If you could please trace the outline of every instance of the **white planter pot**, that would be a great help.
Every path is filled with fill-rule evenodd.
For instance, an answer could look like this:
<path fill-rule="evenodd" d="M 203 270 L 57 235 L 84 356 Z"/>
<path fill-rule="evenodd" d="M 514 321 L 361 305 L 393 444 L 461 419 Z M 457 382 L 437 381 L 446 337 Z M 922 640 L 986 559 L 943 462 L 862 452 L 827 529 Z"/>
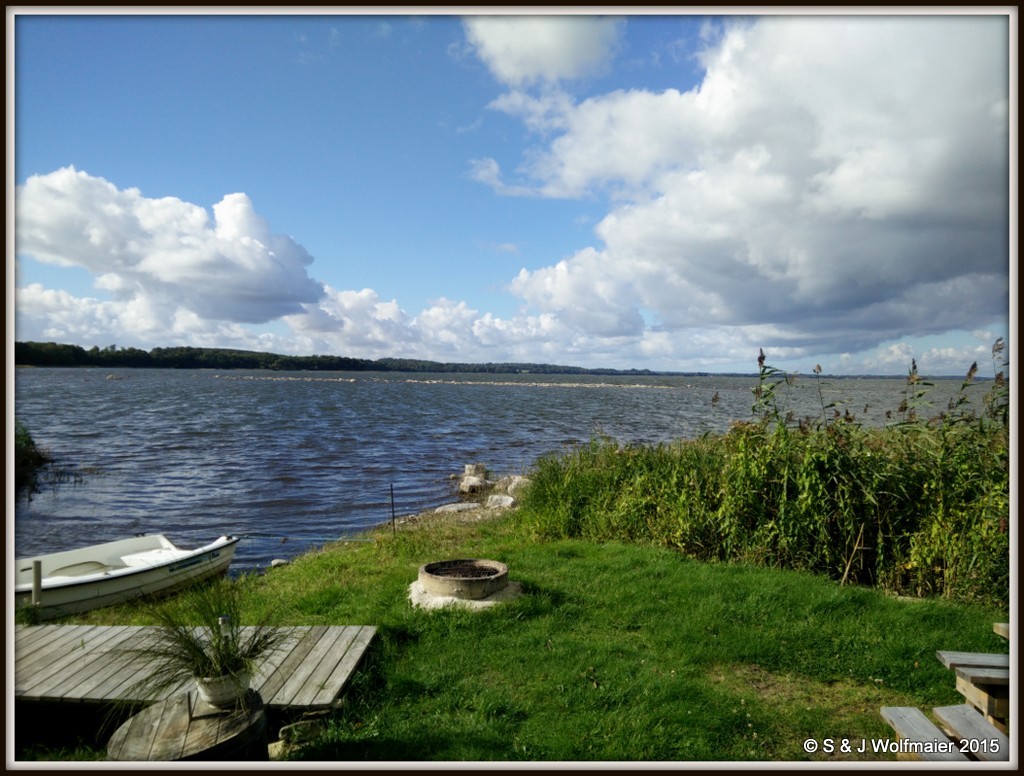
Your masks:
<path fill-rule="evenodd" d="M 236 706 L 238 702 L 245 694 L 249 687 L 251 677 L 248 672 L 240 672 L 239 674 L 216 677 L 196 678 L 198 692 L 201 699 L 213 706 L 221 708 L 228 708 Z"/>

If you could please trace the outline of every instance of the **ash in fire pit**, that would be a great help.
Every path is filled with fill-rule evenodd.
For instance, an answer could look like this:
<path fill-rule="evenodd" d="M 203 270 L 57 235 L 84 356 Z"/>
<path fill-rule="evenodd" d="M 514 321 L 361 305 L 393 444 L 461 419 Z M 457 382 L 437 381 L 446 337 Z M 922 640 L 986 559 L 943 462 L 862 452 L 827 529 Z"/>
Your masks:
<path fill-rule="evenodd" d="M 492 561 L 466 560 L 453 560 L 427 564 L 424 568 L 428 574 L 436 577 L 466 579 L 479 579 L 495 577 L 503 572 L 507 573 L 507 568 L 502 564 Z"/>
<path fill-rule="evenodd" d="M 521 589 L 518 584 L 508 582 L 508 567 L 499 561 L 475 559 L 457 559 L 424 564 L 419 570 L 418 580 L 410 587 L 410 597 L 415 605 L 434 607 L 449 604 L 469 604 L 486 605 L 517 595 Z"/>

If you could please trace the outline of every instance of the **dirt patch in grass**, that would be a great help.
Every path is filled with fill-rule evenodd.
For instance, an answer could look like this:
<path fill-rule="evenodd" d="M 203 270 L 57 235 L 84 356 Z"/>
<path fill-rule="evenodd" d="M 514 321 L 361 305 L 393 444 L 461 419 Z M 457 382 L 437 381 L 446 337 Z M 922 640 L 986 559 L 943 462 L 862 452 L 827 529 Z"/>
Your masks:
<path fill-rule="evenodd" d="M 890 690 L 881 683 L 866 685 L 844 680 L 824 682 L 789 674 L 775 673 L 756 665 L 725 665 L 713 667 L 709 679 L 742 707 L 746 707 L 754 717 L 768 723 L 781 744 L 773 753 L 778 759 L 822 761 L 895 761 L 895 755 L 875 752 L 874 740 L 893 737 L 879 714 L 882 706 L 916 705 L 911 698 Z M 821 719 L 829 720 L 827 728 L 833 731 L 831 745 L 822 739 L 814 738 L 814 752 L 808 752 L 801 744 L 815 730 L 821 730 Z"/>

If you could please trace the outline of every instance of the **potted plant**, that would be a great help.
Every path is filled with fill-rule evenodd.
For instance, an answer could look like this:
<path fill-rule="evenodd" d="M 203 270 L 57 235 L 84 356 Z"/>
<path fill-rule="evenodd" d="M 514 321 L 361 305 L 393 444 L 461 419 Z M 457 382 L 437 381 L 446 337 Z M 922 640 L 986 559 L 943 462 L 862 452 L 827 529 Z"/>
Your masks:
<path fill-rule="evenodd" d="M 147 630 L 140 644 L 126 650 L 135 658 L 140 678 L 128 688 L 126 696 L 137 699 L 156 699 L 190 680 L 194 681 L 201 699 L 217 707 L 233 707 L 247 691 L 252 674 L 262 660 L 284 643 L 286 632 L 274 627 L 264 620 L 254 625 L 243 625 L 245 615 L 240 584 L 222 579 L 195 587 L 191 587 L 152 611 L 157 624 Z"/>

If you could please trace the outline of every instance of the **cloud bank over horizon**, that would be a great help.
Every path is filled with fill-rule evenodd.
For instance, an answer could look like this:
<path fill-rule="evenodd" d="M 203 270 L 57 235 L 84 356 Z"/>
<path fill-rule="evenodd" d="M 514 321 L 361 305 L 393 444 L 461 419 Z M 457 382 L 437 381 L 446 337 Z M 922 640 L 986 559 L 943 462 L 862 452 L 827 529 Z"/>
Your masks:
<path fill-rule="evenodd" d="M 279 234 L 246 193 L 228 193 L 208 210 L 172 197 L 152 198 L 71 166 L 26 178 L 16 197 L 16 254 L 52 266 L 81 268 L 93 276 L 94 298 L 33 283 L 17 289 L 18 337 L 100 345 L 109 340 L 146 347 L 175 344 L 248 348 L 295 354 L 331 353 L 366 358 L 394 356 L 465 362 L 512 361 L 707 372 L 750 361 L 761 346 L 781 363 L 833 356 L 849 371 L 903 373 L 911 357 L 897 341 L 967 331 L 977 342 L 933 355 L 938 369 L 959 372 L 984 355 L 1009 321 L 1009 95 L 1006 26 L 993 17 L 741 17 L 708 27 L 698 58 L 704 76 L 694 89 L 617 88 L 580 98 L 576 84 L 598 82 L 622 54 L 628 18 L 493 16 L 464 20 L 465 42 L 499 87 L 486 113 L 513 121 L 528 138 L 528 149 L 510 170 L 492 156 L 466 157 L 464 170 L 490 197 L 602 201 L 605 214 L 574 253 L 508 274 L 502 282 L 519 309 L 501 317 L 461 299 L 396 300 L 383 288 L 342 289 L 319 279 L 317 261 L 295 238 Z"/>

